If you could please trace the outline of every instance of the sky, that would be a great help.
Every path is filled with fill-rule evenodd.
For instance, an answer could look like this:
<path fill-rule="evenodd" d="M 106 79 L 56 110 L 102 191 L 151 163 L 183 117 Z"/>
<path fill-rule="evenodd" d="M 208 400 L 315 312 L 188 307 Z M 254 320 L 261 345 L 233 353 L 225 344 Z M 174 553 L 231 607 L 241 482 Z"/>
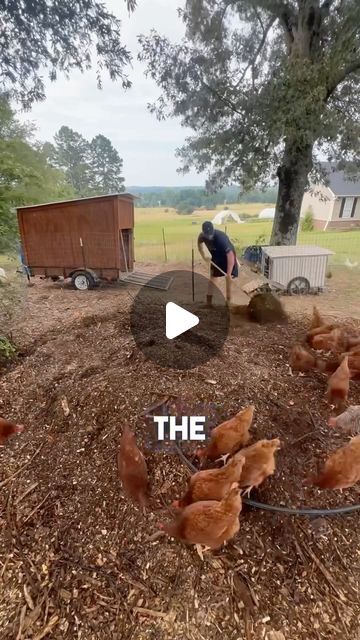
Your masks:
<path fill-rule="evenodd" d="M 126 185 L 150 186 L 154 185 L 175 186 L 204 185 L 204 177 L 193 172 L 184 176 L 177 174 L 179 162 L 175 157 L 175 151 L 190 132 L 182 128 L 177 120 L 157 121 L 155 116 L 148 112 L 146 104 L 156 99 L 161 94 L 155 83 L 144 76 L 144 66 L 136 60 L 138 50 L 137 35 L 150 33 L 151 27 L 177 41 L 181 38 L 184 28 L 176 10 L 183 0 L 139 0 L 135 13 L 128 17 L 124 0 L 106 0 L 107 7 L 122 19 L 123 41 L 134 55 L 133 68 L 128 71 L 134 86 L 125 93 L 120 83 L 112 83 L 104 74 L 102 91 L 97 89 L 96 78 L 93 71 L 84 74 L 73 72 L 69 80 L 60 74 L 56 82 L 48 82 L 46 86 L 46 101 L 35 104 L 31 112 L 23 115 L 22 119 L 33 121 L 37 128 L 36 137 L 43 141 L 52 141 L 54 133 L 63 125 L 71 127 L 89 139 L 99 133 L 109 137 L 123 159 Z"/>

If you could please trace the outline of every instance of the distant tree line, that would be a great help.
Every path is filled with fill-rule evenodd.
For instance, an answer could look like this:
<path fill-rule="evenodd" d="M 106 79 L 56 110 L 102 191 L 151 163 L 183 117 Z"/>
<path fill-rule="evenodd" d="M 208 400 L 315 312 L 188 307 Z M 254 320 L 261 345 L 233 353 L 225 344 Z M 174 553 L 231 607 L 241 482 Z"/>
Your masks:
<path fill-rule="evenodd" d="M 212 209 L 219 205 L 227 205 L 239 202 L 251 202 L 276 203 L 276 188 L 270 188 L 263 190 L 256 190 L 246 193 L 242 193 L 239 187 L 235 186 L 225 187 L 216 193 L 207 193 L 202 187 L 138 187 L 129 187 L 129 191 L 137 195 L 140 199 L 136 203 L 138 207 L 164 207 L 173 208 L 182 213 L 191 213 L 194 209 L 203 207 L 208 209 Z"/>

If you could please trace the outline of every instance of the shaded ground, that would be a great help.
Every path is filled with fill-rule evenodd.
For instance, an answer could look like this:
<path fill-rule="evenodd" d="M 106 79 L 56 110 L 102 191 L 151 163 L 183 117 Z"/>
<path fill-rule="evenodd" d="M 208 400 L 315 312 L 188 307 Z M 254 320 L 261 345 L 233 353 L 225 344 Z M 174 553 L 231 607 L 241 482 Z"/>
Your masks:
<path fill-rule="evenodd" d="M 358 591 L 360 556 L 359 515 L 313 521 L 244 509 L 239 534 L 226 548 L 201 560 L 194 550 L 169 539 L 151 540 L 158 521 L 168 515 L 165 506 L 185 488 L 187 471 L 175 454 L 146 450 L 154 497 L 152 509 L 145 516 L 124 498 L 116 470 L 116 442 L 126 419 L 143 442 L 147 441 L 147 428 L 142 414 L 145 406 L 174 393 L 191 414 L 206 406 L 214 423 L 230 416 L 249 403 L 257 405 L 252 439 L 280 436 L 285 446 L 278 454 L 278 471 L 253 496 L 261 501 L 292 506 L 331 506 L 360 502 L 357 488 L 342 492 L 323 492 L 301 487 L 302 479 L 328 451 L 340 446 L 346 439 L 326 426 L 329 410 L 324 400 L 325 379 L 319 374 L 291 378 L 287 364 L 289 346 L 303 335 L 306 319 L 298 317 L 315 302 L 312 297 L 299 301 L 283 299 L 293 314 L 288 327 L 260 327 L 237 321 L 220 356 L 195 370 L 179 372 L 161 368 L 145 360 L 129 333 L 129 311 L 133 294 L 116 287 L 81 294 L 59 285 L 40 283 L 30 290 L 13 336 L 22 351 L 17 362 L 0 377 L 0 414 L 25 422 L 27 431 L 0 451 L 0 629 L 3 640 L 44 638 L 98 640 L 111 638 L 217 640 L 225 636 L 230 639 L 309 640 L 320 638 L 360 638 Z M 315 298 L 320 308 L 332 314 L 342 314 L 328 294 Z M 352 383 L 350 403 L 360 405 L 360 385 Z"/>

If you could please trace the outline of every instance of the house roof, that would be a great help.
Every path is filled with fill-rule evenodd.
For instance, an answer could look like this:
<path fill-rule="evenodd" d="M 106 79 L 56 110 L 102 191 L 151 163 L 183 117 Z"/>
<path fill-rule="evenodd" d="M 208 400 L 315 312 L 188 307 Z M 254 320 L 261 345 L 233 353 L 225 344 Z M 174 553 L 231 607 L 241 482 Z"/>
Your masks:
<path fill-rule="evenodd" d="M 335 169 L 331 163 L 322 163 L 322 168 L 325 172 L 328 185 L 327 185 L 336 196 L 360 196 L 360 179 L 353 180 L 349 179 L 343 171 Z"/>

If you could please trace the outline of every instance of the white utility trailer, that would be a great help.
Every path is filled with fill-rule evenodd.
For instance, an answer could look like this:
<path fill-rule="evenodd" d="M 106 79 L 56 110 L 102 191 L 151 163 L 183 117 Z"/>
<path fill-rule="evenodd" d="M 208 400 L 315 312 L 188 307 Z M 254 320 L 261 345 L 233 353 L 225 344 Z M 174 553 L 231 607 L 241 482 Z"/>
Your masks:
<path fill-rule="evenodd" d="M 287 291 L 289 295 L 317 293 L 324 289 L 329 256 L 334 254 L 332 251 L 317 246 L 309 245 L 295 245 L 293 246 L 267 246 L 262 248 L 262 252 L 261 271 L 264 277 L 270 281 L 272 289 L 278 289 L 283 291 Z"/>

